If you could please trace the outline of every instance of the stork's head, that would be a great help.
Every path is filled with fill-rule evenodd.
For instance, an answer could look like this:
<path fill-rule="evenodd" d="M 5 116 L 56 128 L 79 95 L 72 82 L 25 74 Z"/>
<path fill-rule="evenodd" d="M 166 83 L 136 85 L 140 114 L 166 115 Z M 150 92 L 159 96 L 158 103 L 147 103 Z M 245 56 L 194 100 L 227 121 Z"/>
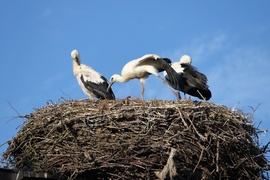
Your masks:
<path fill-rule="evenodd" d="M 127 77 L 123 77 L 118 74 L 115 74 L 111 76 L 109 84 L 107 90 L 108 91 L 115 82 L 125 82 L 129 80 L 131 80 Z"/>
<path fill-rule="evenodd" d="M 111 76 L 109 84 L 107 90 L 107 92 L 116 81 L 117 77 L 116 78 L 117 74 L 115 74 Z"/>
<path fill-rule="evenodd" d="M 80 55 L 78 51 L 77 50 L 73 50 L 71 53 L 71 57 L 79 66 L 80 64 Z"/>
<path fill-rule="evenodd" d="M 191 64 L 192 62 L 192 61 L 191 57 L 187 55 L 183 55 L 180 59 L 180 64 Z"/>

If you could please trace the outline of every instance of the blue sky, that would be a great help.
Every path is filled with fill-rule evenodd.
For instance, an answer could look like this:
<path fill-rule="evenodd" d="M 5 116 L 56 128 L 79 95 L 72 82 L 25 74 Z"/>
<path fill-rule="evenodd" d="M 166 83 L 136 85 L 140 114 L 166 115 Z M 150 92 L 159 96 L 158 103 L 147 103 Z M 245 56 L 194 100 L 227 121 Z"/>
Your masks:
<path fill-rule="evenodd" d="M 173 61 L 178 61 L 182 55 L 187 54 L 193 58 L 193 65 L 207 76 L 212 95 L 211 102 L 229 107 L 237 107 L 247 113 L 252 113 L 252 107 L 256 108 L 260 104 L 255 113 L 255 125 L 264 130 L 270 129 L 270 103 L 267 95 L 270 91 L 270 20 L 270 2 L 265 0 L 259 1 L 233 0 L 223 1 L 186 1 L 178 0 L 164 1 L 158 0 L 138 1 L 50 1 L 16 0 L 14 1 L 0 1 L 0 15 L 1 21 L 0 36 L 1 60 L 2 64 L 0 74 L 1 91 L 0 98 L 0 144 L 15 136 L 25 119 L 14 118 L 19 114 L 24 115 L 33 112 L 35 108 L 45 106 L 47 101 L 57 102 L 61 97 L 68 99 L 82 99 L 87 98 L 80 88 L 72 71 L 72 60 L 69 53 L 74 49 L 79 50 L 82 62 L 92 67 L 109 79 L 112 74 L 119 73 L 125 63 L 149 53 L 153 53 L 169 58 Z M 175 96 L 171 92 L 157 77 L 151 77 L 146 80 L 145 89 L 145 100 L 154 99 L 174 100 Z M 113 86 L 113 90 L 117 98 L 121 99 L 129 95 L 141 96 L 140 91 L 141 86 L 138 80 L 133 80 L 124 84 L 116 82 Z M 268 133 L 260 137 L 263 144 L 270 140 Z M 0 153 L 4 152 L 8 145 L 0 147 Z"/>

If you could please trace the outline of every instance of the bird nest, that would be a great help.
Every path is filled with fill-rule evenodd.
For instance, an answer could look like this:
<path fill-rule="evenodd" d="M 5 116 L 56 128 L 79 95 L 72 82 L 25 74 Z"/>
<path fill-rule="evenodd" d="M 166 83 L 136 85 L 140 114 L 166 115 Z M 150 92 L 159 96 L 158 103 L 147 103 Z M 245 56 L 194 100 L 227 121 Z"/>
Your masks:
<path fill-rule="evenodd" d="M 171 101 L 153 100 L 149 101 L 127 100 L 105 100 L 96 101 L 88 100 L 70 100 L 45 106 L 28 115 L 27 119 L 18 134 L 9 143 L 9 147 L 3 155 L 6 164 L 15 168 L 40 172 L 46 172 L 59 175 L 59 179 L 78 179 L 88 177 L 99 179 L 232 179 L 266 179 L 265 173 L 268 169 L 268 162 L 264 154 L 269 150 L 267 146 L 260 148 L 258 144 L 258 129 L 254 127 L 250 116 L 226 107 L 207 102 L 196 102 L 188 100 L 182 101 Z"/>

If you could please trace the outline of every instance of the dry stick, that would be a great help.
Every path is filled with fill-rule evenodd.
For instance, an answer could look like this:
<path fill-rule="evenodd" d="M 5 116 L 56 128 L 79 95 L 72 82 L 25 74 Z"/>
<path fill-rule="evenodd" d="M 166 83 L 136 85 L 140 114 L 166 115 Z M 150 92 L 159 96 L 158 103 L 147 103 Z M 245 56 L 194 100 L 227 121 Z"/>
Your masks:
<path fill-rule="evenodd" d="M 194 169 L 193 170 L 193 174 L 195 172 L 198 166 L 201 161 L 203 155 L 204 149 L 203 147 L 202 149 L 199 160 L 198 161 Z"/>
<path fill-rule="evenodd" d="M 204 98 L 198 89 L 197 91 L 199 94 L 203 99 L 204 100 L 206 100 L 205 97 Z"/>
<path fill-rule="evenodd" d="M 18 114 L 20 118 L 24 118 L 25 117 L 21 116 L 21 114 L 13 107 L 9 101 L 7 101 L 11 108 Z"/>
<path fill-rule="evenodd" d="M 218 164 L 219 160 L 219 139 L 217 138 L 216 152 L 216 172 L 219 172 L 219 168 Z"/>
<path fill-rule="evenodd" d="M 200 134 L 197 130 L 193 123 L 190 119 L 191 118 L 187 118 L 191 124 L 191 125 L 196 133 L 201 139 L 201 140 L 206 141 L 207 139 L 207 138 Z"/>
<path fill-rule="evenodd" d="M 9 101 L 7 101 L 10 106 L 18 115 L 18 117 L 15 117 L 8 121 L 8 122 L 14 119 L 19 118 L 27 118 L 30 116 L 28 115 L 22 115 L 13 107 Z M 20 124 L 16 129 L 21 126 Z"/>
<path fill-rule="evenodd" d="M 184 118 L 183 118 L 181 110 L 178 108 L 177 108 L 181 119 L 184 125 L 184 126 L 188 128 L 188 126 L 184 120 Z"/>
<path fill-rule="evenodd" d="M 166 178 L 169 173 L 170 179 L 173 179 L 177 174 L 177 172 L 173 158 L 174 157 L 176 153 L 176 149 L 175 148 L 171 148 L 171 151 L 167 161 L 167 164 L 166 164 L 161 172 L 155 172 L 156 176 L 160 179 L 162 180 L 166 179 Z"/>
<path fill-rule="evenodd" d="M 63 94 L 69 98 L 70 99 L 72 99 L 70 96 L 63 91 L 62 90 L 60 87 L 59 89 L 62 93 Z"/>

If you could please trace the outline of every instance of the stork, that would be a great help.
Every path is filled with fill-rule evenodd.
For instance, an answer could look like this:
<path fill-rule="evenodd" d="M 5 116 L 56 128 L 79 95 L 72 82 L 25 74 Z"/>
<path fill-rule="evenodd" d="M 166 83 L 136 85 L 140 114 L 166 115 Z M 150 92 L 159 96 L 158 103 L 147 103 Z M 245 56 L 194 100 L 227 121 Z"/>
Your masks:
<path fill-rule="evenodd" d="M 186 100 L 186 94 L 197 97 L 200 99 L 209 100 L 212 96 L 207 84 L 207 77 L 196 69 L 196 68 L 191 65 L 192 60 L 190 56 L 186 55 L 183 55 L 180 60 L 180 62 L 176 62 L 172 63 L 171 67 L 178 73 L 178 84 L 174 84 L 169 77 L 166 72 L 164 72 L 164 76 L 166 80 L 174 89 L 184 92 L 184 97 Z M 179 100 L 180 98 L 180 92 L 179 94 Z"/>
<path fill-rule="evenodd" d="M 116 82 L 121 82 L 123 83 L 136 78 L 140 80 L 141 85 L 141 89 L 142 99 L 144 99 L 144 87 L 145 79 L 146 79 L 152 74 L 156 76 L 161 79 L 162 82 L 176 95 L 177 95 L 177 91 L 176 93 L 166 82 L 163 78 L 158 75 L 158 73 L 163 71 L 165 70 L 172 81 L 173 83 L 177 84 L 177 78 L 178 74 L 176 72 L 174 76 L 172 71 L 174 71 L 170 66 L 171 61 L 167 58 L 162 58 L 159 56 L 155 54 L 147 54 L 137 59 L 131 61 L 126 64 L 125 65 L 122 69 L 121 75 L 117 74 L 112 75 L 110 79 L 110 83 L 109 84 L 108 89 Z"/>
<path fill-rule="evenodd" d="M 100 99 L 110 99 L 114 100 L 115 98 L 114 94 L 111 88 L 108 88 L 108 83 L 106 78 L 96 71 L 93 68 L 83 64 L 81 64 L 80 59 L 80 55 L 78 51 L 74 49 L 71 53 L 71 57 L 73 60 L 73 72 L 75 77 L 76 77 L 79 84 L 85 94 L 89 96 L 90 100 L 95 98 Z"/>

